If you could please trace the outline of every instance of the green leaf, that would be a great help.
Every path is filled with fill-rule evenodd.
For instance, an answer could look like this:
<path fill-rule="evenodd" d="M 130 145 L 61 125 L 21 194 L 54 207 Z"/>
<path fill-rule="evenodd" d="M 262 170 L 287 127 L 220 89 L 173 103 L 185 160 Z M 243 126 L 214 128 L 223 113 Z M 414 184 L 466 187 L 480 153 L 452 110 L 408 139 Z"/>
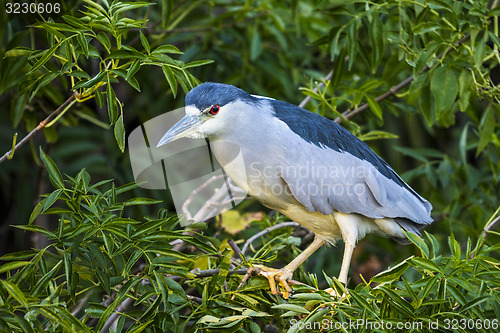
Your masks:
<path fill-rule="evenodd" d="M 165 31 L 167 29 L 171 16 L 174 5 L 174 1 L 172 0 L 163 0 L 162 3 L 162 27 Z"/>
<path fill-rule="evenodd" d="M 196 323 L 199 324 L 212 323 L 216 323 L 220 321 L 220 318 L 215 317 L 210 315 L 204 315 L 203 317 L 199 319 Z"/>
<path fill-rule="evenodd" d="M 488 107 L 485 113 L 482 118 L 479 128 L 480 133 L 480 137 L 476 153 L 477 157 L 482 151 L 488 144 L 488 143 L 492 142 L 492 137 L 496 126 L 496 122 L 493 107 Z"/>
<path fill-rule="evenodd" d="M 123 113 L 118 119 L 115 124 L 114 127 L 114 132 L 115 138 L 122 153 L 124 152 L 125 148 L 125 130 L 123 122 Z"/>
<path fill-rule="evenodd" d="M 290 299 L 297 299 L 305 301 L 312 300 L 323 301 L 324 299 L 320 294 L 314 293 L 298 293 L 300 294 L 295 294 L 291 295 Z"/>
<path fill-rule="evenodd" d="M 41 147 L 40 148 L 40 156 L 42 160 L 49 175 L 49 178 L 52 184 L 57 188 L 63 189 L 64 187 L 62 176 L 59 170 L 54 162 L 49 156 L 45 154 Z"/>
<path fill-rule="evenodd" d="M 384 36 L 385 32 L 384 31 L 384 26 L 381 19 L 378 15 L 374 15 L 371 22 L 369 31 L 370 39 L 372 47 L 372 55 L 371 59 L 372 67 L 372 73 L 375 73 L 376 69 L 380 64 L 384 54 L 385 49 L 384 40 L 385 42 Z"/>
<path fill-rule="evenodd" d="M 450 109 L 456 98 L 458 93 L 458 81 L 455 74 L 453 70 L 448 67 L 444 66 L 439 66 L 434 72 L 431 79 L 431 83 L 430 88 L 435 100 L 435 104 L 437 119 L 439 119 L 444 113 Z"/>
<path fill-rule="evenodd" d="M 411 257 L 407 259 L 391 268 L 379 273 L 371 279 L 371 281 L 379 283 L 383 283 L 397 281 L 404 272 L 408 269 L 409 265 L 408 260 L 414 257 Z"/>
<path fill-rule="evenodd" d="M 33 211 L 30 216 L 29 223 L 30 224 L 41 214 L 44 208 L 45 203 L 46 199 L 43 199 L 36 205 Z"/>
<path fill-rule="evenodd" d="M 33 232 L 41 233 L 46 235 L 50 238 L 57 238 L 54 233 L 50 231 L 43 227 L 36 225 L 16 225 L 13 227 L 20 229 Z"/>
<path fill-rule="evenodd" d="M 11 270 L 17 269 L 17 268 L 26 266 L 26 265 L 31 263 L 28 261 L 12 261 L 14 262 L 9 262 L 0 266 L 0 274 L 2 274 Z"/>
<path fill-rule="evenodd" d="M 11 113 L 12 123 L 14 128 L 18 126 L 23 116 L 27 99 L 25 94 L 21 94 L 23 95 L 18 95 L 13 98 L 11 105 Z"/>
<path fill-rule="evenodd" d="M 413 316 L 415 312 L 415 310 L 411 304 L 400 296 L 394 291 L 393 290 L 383 286 L 379 289 L 381 290 L 388 296 L 392 299 L 393 302 L 389 304 L 396 308 L 396 309 L 400 314 L 408 316 Z"/>
<path fill-rule="evenodd" d="M 79 29 L 77 30 L 91 30 L 82 20 L 73 16 L 67 15 L 63 15 L 62 18 L 69 24 L 77 28 Z"/>
<path fill-rule="evenodd" d="M 58 72 L 49 72 L 45 74 L 38 78 L 30 94 L 28 101 L 31 102 L 31 101 L 38 92 L 39 90 L 48 84 L 58 76 L 61 74 Z"/>
<path fill-rule="evenodd" d="M 123 204 L 124 206 L 141 205 L 147 205 L 160 203 L 163 201 L 159 200 L 156 200 L 148 198 L 135 198 L 127 200 Z"/>
<path fill-rule="evenodd" d="M 141 91 L 140 88 L 140 86 L 137 80 L 133 77 L 131 77 L 131 79 L 130 77 L 128 81 L 127 79 L 127 83 L 129 83 L 133 88 L 139 92 Z"/>
<path fill-rule="evenodd" d="M 144 54 L 135 50 L 129 50 L 119 49 L 121 50 L 116 50 L 111 52 L 106 59 L 145 59 L 146 57 Z"/>
<path fill-rule="evenodd" d="M 56 191 L 52 192 L 46 200 L 43 207 L 43 211 L 42 212 L 46 211 L 49 208 L 57 201 L 61 194 L 63 190 L 61 189 L 57 189 Z"/>
<path fill-rule="evenodd" d="M 83 1 L 96 9 L 101 13 L 99 14 L 103 14 L 103 15 L 107 14 L 107 11 L 99 4 L 93 1 L 89 0 L 85 0 Z"/>
<path fill-rule="evenodd" d="M 142 32 L 141 30 L 140 33 L 140 37 L 141 43 L 144 48 L 149 55 L 150 53 L 150 47 L 149 43 L 147 39 Z"/>
<path fill-rule="evenodd" d="M 106 93 L 107 91 L 106 97 L 108 110 L 108 114 L 110 122 L 111 125 L 115 124 L 118 118 L 118 109 L 116 96 L 114 91 L 112 87 L 111 87 L 109 75 L 108 76 L 108 81 L 107 88 Z"/>
<path fill-rule="evenodd" d="M 101 82 L 104 77 L 106 74 L 106 72 L 105 71 L 98 73 L 96 76 L 91 79 L 87 81 L 81 81 L 74 85 L 72 89 L 75 90 L 81 88 L 89 88 L 94 86 L 100 82 Z"/>
<path fill-rule="evenodd" d="M 484 61 L 486 50 L 486 44 L 488 40 L 488 35 L 485 30 L 484 30 L 480 32 L 481 37 L 477 44 L 474 48 L 474 54 L 475 65 L 478 70 L 481 68 Z"/>
<path fill-rule="evenodd" d="M 0 282 L 3 286 L 6 291 L 20 304 L 28 310 L 29 310 L 29 307 L 28 302 L 25 296 L 19 288 L 18 286 L 6 280 L 0 280 Z"/>
<path fill-rule="evenodd" d="M 65 251 L 64 252 L 64 265 L 66 281 L 67 285 L 67 289 L 73 301 L 75 301 L 76 285 L 74 285 L 73 280 L 73 269 L 69 254 Z"/>
<path fill-rule="evenodd" d="M 22 56 L 28 57 L 35 51 L 31 49 L 22 47 L 16 47 L 18 48 L 11 49 L 5 52 L 4 56 L 5 58 L 9 57 L 13 57 Z"/>
<path fill-rule="evenodd" d="M 173 72 L 169 66 L 165 64 L 163 64 L 162 67 L 163 72 L 166 79 L 172 91 L 172 93 L 175 99 L 177 92 L 177 81 Z"/>
<path fill-rule="evenodd" d="M 347 29 L 348 51 L 349 61 L 348 66 L 348 70 L 351 70 L 351 68 L 356 58 L 356 57 L 358 50 L 358 42 L 357 33 L 359 21 L 356 19 L 349 25 Z"/>
<path fill-rule="evenodd" d="M 152 51 L 152 54 L 159 53 L 178 54 L 183 54 L 176 46 L 172 45 L 161 45 L 156 48 L 156 49 Z"/>
<path fill-rule="evenodd" d="M 272 306 L 273 309 L 277 309 L 290 311 L 303 314 L 309 314 L 310 312 L 310 311 L 301 306 L 293 304 L 278 304 L 280 305 L 276 305 Z"/>
<path fill-rule="evenodd" d="M 62 42 L 61 40 L 60 42 L 56 44 L 49 49 L 45 51 L 44 51 L 42 56 L 32 67 L 27 74 L 28 75 L 33 73 L 43 66 L 48 61 L 49 61 L 52 56 L 60 46 Z"/>
<path fill-rule="evenodd" d="M 333 70 L 332 77 L 330 81 L 330 86 L 332 91 L 335 91 L 339 84 L 345 71 L 345 64 L 346 50 L 342 49 L 339 55 L 335 60 Z"/>
<path fill-rule="evenodd" d="M 104 31 L 100 31 L 97 35 L 97 38 L 102 45 L 106 47 L 108 51 L 111 49 L 111 43 L 107 35 Z"/>
<path fill-rule="evenodd" d="M 60 24 L 52 22 L 43 22 L 35 26 L 35 27 L 39 28 L 41 27 L 46 30 L 49 34 L 55 36 L 60 39 L 64 39 L 65 35 L 60 32 L 59 30 L 75 32 L 75 31 L 76 30 L 69 26 L 64 24 Z M 58 25 L 63 27 L 58 29 Z"/>
<path fill-rule="evenodd" d="M 111 12 L 113 16 L 115 16 L 120 13 L 134 9 L 140 8 L 152 5 L 152 3 L 145 2 L 141 2 L 137 1 L 139 2 L 133 2 L 117 3 L 112 5 L 111 8 L 118 8 L 115 10 L 110 9 L 110 13 Z"/>
<path fill-rule="evenodd" d="M 89 46 L 84 34 L 83 33 L 79 33 L 77 36 L 77 40 L 79 44 L 82 49 L 85 56 L 87 59 L 89 56 Z"/>
<path fill-rule="evenodd" d="M 262 52 L 262 44 L 258 27 L 256 25 L 252 33 L 250 47 L 250 60 L 253 61 L 257 59 Z"/>
<path fill-rule="evenodd" d="M 90 80 L 91 78 L 89 74 L 82 70 L 75 70 L 67 74 L 68 76 L 79 77 L 84 78 Z"/>
<path fill-rule="evenodd" d="M 441 271 L 437 264 L 435 263 L 431 260 L 426 258 L 419 257 L 415 257 L 411 259 L 410 258 L 410 262 L 414 264 L 416 266 L 429 271 L 432 272 L 441 272 Z"/>
<path fill-rule="evenodd" d="M 104 97 L 102 92 L 98 89 L 96 89 L 94 93 L 95 93 L 95 96 L 97 104 L 100 107 L 98 108 L 102 108 L 104 104 Z"/>
<path fill-rule="evenodd" d="M 141 63 L 139 59 L 136 59 L 128 69 L 125 78 L 126 82 L 127 81 L 132 77 L 135 75 L 135 74 L 140 68 Z"/>
<path fill-rule="evenodd" d="M 38 281 L 31 292 L 32 295 L 36 295 L 45 290 L 50 282 L 52 282 L 56 275 L 63 261 L 59 261 L 56 265 L 39 280 Z"/>
<path fill-rule="evenodd" d="M 209 64 L 215 62 L 212 60 L 197 60 L 199 61 L 195 61 L 185 64 L 183 67 L 184 69 L 201 66 L 204 65 Z"/>
<path fill-rule="evenodd" d="M 459 97 L 458 104 L 459 102 L 459 107 L 462 112 L 467 111 L 469 105 L 471 92 L 474 89 L 472 73 L 468 70 L 462 70 L 459 77 Z"/>
<path fill-rule="evenodd" d="M 375 99 L 368 95 L 365 95 L 366 99 L 371 111 L 373 112 L 375 116 L 381 120 L 383 119 L 382 116 L 382 110 L 378 102 L 375 101 Z"/>
<path fill-rule="evenodd" d="M 426 258 L 430 257 L 429 256 L 429 250 L 424 240 L 417 235 L 411 232 L 408 232 L 404 231 L 405 234 L 409 240 L 413 243 L 420 249 L 422 256 L 424 256 Z"/>

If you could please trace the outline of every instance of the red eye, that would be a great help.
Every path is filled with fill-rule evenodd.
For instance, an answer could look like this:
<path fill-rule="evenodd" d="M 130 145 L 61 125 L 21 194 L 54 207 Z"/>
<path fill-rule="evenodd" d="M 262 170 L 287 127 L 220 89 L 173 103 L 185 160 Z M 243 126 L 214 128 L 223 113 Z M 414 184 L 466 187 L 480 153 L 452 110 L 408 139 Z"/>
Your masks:
<path fill-rule="evenodd" d="M 212 106 L 209 112 L 211 115 L 215 115 L 219 112 L 220 108 L 219 105 L 215 104 L 217 105 Z"/>

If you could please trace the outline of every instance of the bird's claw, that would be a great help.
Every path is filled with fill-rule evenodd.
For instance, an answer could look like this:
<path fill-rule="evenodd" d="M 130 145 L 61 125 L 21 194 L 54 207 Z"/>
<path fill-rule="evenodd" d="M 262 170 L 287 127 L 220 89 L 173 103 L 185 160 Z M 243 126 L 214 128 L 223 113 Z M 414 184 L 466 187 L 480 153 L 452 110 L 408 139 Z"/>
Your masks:
<path fill-rule="evenodd" d="M 288 283 L 292 283 L 291 277 L 292 279 L 293 272 L 285 268 L 281 269 L 270 268 L 262 265 L 255 265 L 248 270 L 254 273 L 265 277 L 268 279 L 272 294 L 275 295 L 281 294 L 283 298 L 287 299 L 292 291 L 292 289 Z M 279 284 L 281 284 L 286 291 L 280 292 L 279 289 Z"/>

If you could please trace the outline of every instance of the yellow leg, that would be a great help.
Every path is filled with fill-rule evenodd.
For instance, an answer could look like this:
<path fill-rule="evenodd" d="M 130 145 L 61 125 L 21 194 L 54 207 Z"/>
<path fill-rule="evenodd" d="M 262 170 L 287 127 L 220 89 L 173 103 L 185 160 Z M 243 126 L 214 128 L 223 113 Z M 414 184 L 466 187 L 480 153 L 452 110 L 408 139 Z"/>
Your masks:
<path fill-rule="evenodd" d="M 350 264 L 353 252 L 355 246 L 354 245 L 349 243 L 345 243 L 344 255 L 340 272 L 339 277 L 338 279 L 345 284 L 347 284 L 348 271 L 349 271 Z"/>
<path fill-rule="evenodd" d="M 335 220 L 341 232 L 345 245 L 343 258 L 338 280 L 345 284 L 347 284 L 349 268 L 358 235 L 358 224 L 360 221 L 359 215 L 353 214 L 347 214 L 336 212 L 334 215 Z M 333 296 L 339 296 L 331 287 L 325 290 Z"/>
<path fill-rule="evenodd" d="M 323 240 L 315 238 L 313 242 L 299 255 L 295 258 L 287 265 L 281 269 L 275 269 L 260 265 L 254 265 L 255 272 L 267 278 L 269 282 L 272 294 L 277 295 L 279 292 L 276 282 L 284 287 L 285 291 L 283 294 L 283 298 L 288 298 L 291 291 L 292 293 L 292 289 L 289 285 L 288 282 L 292 277 L 295 270 L 310 256 L 323 245 L 326 243 Z"/>

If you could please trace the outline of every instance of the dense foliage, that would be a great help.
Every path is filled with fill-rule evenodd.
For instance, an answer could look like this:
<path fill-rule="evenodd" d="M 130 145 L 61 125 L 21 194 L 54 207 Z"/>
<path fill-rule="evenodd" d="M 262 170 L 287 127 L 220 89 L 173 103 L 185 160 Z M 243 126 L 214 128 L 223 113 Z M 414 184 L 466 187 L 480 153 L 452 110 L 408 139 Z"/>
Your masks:
<path fill-rule="evenodd" d="M 185 1 L 137 2 L 75 0 L 62 3 L 60 14 L 14 14 L 1 11 L 0 121 L 0 214 L 2 223 L 0 237 L 0 331 L 67 332 L 77 331 L 150 332 L 212 330 L 241 331 L 404 331 L 497 331 L 500 314 L 499 234 L 492 230 L 500 219 L 499 106 L 498 1 L 417 0 L 413 1 L 272 1 Z M 278 268 L 300 252 L 313 238 L 305 230 L 288 226 L 265 229 L 283 223 L 287 219 L 248 200 L 209 223 L 192 225 L 186 230 L 180 227 L 166 191 L 148 191 L 135 185 L 126 153 L 126 134 L 147 120 L 183 104 L 183 94 L 203 80 L 234 84 L 250 92 L 299 103 L 307 96 L 305 108 L 337 120 L 368 143 L 432 204 L 435 221 L 422 239 L 409 235 L 414 245 L 404 247 L 375 236 L 359 243 L 355 253 L 348 287 L 333 278 L 339 271 L 342 251 L 324 248 L 295 273 L 294 295 L 289 299 L 271 295 L 265 278 L 253 276 L 244 283 L 246 267 L 260 261 Z M 339 296 L 333 298 L 322 290 L 333 287 Z M 267 230 L 250 244 L 249 238 L 260 230 Z M 243 258 L 233 250 L 248 247 Z"/>

